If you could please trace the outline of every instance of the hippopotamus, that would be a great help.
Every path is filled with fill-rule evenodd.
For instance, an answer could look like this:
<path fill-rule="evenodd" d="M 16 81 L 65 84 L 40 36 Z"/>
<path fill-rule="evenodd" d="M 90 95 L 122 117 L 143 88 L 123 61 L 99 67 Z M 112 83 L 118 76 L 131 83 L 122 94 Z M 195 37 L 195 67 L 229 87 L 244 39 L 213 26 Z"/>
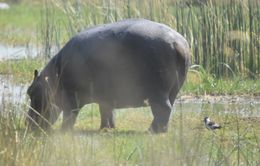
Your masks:
<path fill-rule="evenodd" d="M 50 60 L 40 73 L 36 69 L 34 72 L 34 79 L 27 92 L 30 98 L 30 107 L 28 113 L 27 124 L 30 129 L 40 128 L 47 131 L 57 119 L 62 111 L 63 117 L 61 129 L 68 130 L 73 129 L 77 116 L 80 110 L 84 105 L 92 103 L 97 103 L 99 107 L 101 122 L 100 128 L 115 128 L 114 115 L 113 109 L 122 108 L 150 106 L 154 118 L 149 129 L 153 133 L 167 132 L 168 124 L 172 108 L 177 95 L 185 80 L 190 62 L 190 51 L 188 43 L 184 37 L 180 34 L 166 25 L 148 20 L 142 19 L 129 19 L 121 21 L 97 26 L 89 28 L 80 32 L 70 39 L 60 51 L 54 56 Z"/>

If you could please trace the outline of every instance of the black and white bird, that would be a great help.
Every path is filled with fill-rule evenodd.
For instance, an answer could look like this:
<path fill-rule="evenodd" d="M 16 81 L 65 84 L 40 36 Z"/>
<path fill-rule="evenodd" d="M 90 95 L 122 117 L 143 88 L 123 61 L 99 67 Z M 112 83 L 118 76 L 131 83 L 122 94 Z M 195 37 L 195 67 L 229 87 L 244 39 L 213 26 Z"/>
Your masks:
<path fill-rule="evenodd" d="M 213 130 L 222 128 L 221 127 L 221 126 L 213 121 L 210 120 L 209 117 L 205 117 L 204 120 L 205 125 L 208 130 Z"/>

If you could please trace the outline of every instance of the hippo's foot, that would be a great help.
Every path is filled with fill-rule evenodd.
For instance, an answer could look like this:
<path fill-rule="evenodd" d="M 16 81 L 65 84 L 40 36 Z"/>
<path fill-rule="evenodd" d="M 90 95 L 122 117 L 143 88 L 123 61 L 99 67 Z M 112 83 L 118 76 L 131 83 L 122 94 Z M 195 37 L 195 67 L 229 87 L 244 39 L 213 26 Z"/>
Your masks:
<path fill-rule="evenodd" d="M 167 125 L 157 125 L 159 124 L 155 125 L 157 124 L 151 124 L 150 128 L 147 130 L 151 133 L 165 133 L 169 130 L 168 129 Z"/>
<path fill-rule="evenodd" d="M 111 132 L 115 130 L 115 128 L 103 128 L 101 129 L 100 127 L 99 132 L 103 133 L 107 133 Z"/>
<path fill-rule="evenodd" d="M 100 111 L 101 121 L 100 130 L 105 129 L 103 128 L 111 129 L 115 128 L 115 122 L 114 118 L 113 107 L 111 105 L 102 103 L 103 104 L 99 104 Z"/>
<path fill-rule="evenodd" d="M 108 120 L 107 123 L 102 123 L 101 121 L 100 130 L 107 129 L 114 129 L 115 127 L 114 122 L 110 123 L 109 122 Z M 110 126 L 110 124 L 111 124 L 111 125 Z"/>
<path fill-rule="evenodd" d="M 73 126 L 69 125 L 62 124 L 61 131 L 62 132 L 64 133 L 69 132 L 73 130 Z"/>

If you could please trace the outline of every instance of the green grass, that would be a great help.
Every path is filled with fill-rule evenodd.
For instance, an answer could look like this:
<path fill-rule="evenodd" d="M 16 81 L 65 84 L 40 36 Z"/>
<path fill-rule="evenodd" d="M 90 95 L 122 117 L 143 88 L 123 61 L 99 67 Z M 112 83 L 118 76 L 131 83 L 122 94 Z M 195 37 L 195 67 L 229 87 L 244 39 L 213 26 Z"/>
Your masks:
<path fill-rule="evenodd" d="M 27 83 L 31 81 L 33 77 L 33 73 L 35 69 L 40 69 L 43 67 L 44 63 L 45 62 L 41 59 L 34 59 L 29 58 L 25 59 L 17 60 L 12 60 L 0 61 L 0 75 L 9 75 L 13 76 L 14 79 L 11 80 L 15 82 L 13 83 Z"/>
<path fill-rule="evenodd" d="M 10 10 L 0 10 L 0 31 L 1 43 L 9 44 L 13 45 L 31 43 L 35 43 L 37 38 L 37 31 L 39 28 L 39 24 L 41 20 L 41 16 L 42 6 L 41 4 L 20 3 L 22 4 L 11 4 L 11 6 Z"/>
<path fill-rule="evenodd" d="M 62 133 L 57 129 L 60 127 L 59 123 L 54 127 L 54 131 L 46 136 L 41 134 L 27 133 L 24 128 L 23 123 L 23 119 L 14 115 L 12 111 L 1 112 L 0 121 L 0 164 L 5 165 L 71 165 L 174 165 L 258 165 L 260 161 L 259 156 L 260 123 L 259 118 L 243 118 L 234 113 L 230 114 L 223 114 L 221 107 L 207 104 L 201 106 L 201 113 L 196 110 L 191 111 L 182 110 L 178 103 L 177 108 L 173 114 L 171 119 L 169 132 L 164 134 L 151 134 L 146 131 L 149 126 L 152 118 L 150 110 L 146 108 L 122 110 L 116 110 L 117 130 L 98 131 L 99 123 L 99 113 L 96 105 L 91 105 L 84 108 L 80 114 L 73 132 L 66 133 Z M 210 115 L 224 127 L 220 130 L 215 132 L 208 131 L 203 125 L 202 118 L 207 115 Z M 225 106 L 227 110 L 242 109 L 235 105 L 231 106 Z M 248 109 L 246 105 L 242 108 Z"/>
<path fill-rule="evenodd" d="M 237 76 L 233 78 L 224 78 L 218 79 L 213 77 L 208 73 L 207 73 L 205 78 L 202 78 L 198 76 L 198 72 L 197 75 L 190 71 L 188 75 L 187 79 L 182 88 L 181 93 L 181 94 L 186 95 L 188 94 L 193 95 L 211 95 L 215 96 L 228 95 L 252 96 L 259 96 L 260 94 L 260 84 L 259 80 L 253 80 L 240 77 Z"/>

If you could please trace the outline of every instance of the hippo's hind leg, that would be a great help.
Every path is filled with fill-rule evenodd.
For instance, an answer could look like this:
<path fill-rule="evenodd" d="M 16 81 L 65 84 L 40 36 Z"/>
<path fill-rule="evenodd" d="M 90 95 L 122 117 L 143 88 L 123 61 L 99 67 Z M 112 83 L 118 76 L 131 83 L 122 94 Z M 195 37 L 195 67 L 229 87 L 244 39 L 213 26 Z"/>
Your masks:
<path fill-rule="evenodd" d="M 170 119 L 171 109 L 171 105 L 170 101 L 168 97 L 160 97 L 158 96 L 149 100 L 154 118 L 151 125 L 149 129 L 151 132 L 158 133 L 167 132 L 169 119 Z"/>
<path fill-rule="evenodd" d="M 101 117 L 101 122 L 100 129 L 107 128 L 115 128 L 114 115 L 113 111 L 113 107 L 111 105 L 102 103 L 103 104 L 99 104 L 100 115 Z"/>
<path fill-rule="evenodd" d="M 179 91 L 179 89 L 177 88 L 173 88 L 171 92 L 170 91 L 169 101 L 170 99 L 170 104 L 173 105 L 177 96 L 177 95 Z"/>

